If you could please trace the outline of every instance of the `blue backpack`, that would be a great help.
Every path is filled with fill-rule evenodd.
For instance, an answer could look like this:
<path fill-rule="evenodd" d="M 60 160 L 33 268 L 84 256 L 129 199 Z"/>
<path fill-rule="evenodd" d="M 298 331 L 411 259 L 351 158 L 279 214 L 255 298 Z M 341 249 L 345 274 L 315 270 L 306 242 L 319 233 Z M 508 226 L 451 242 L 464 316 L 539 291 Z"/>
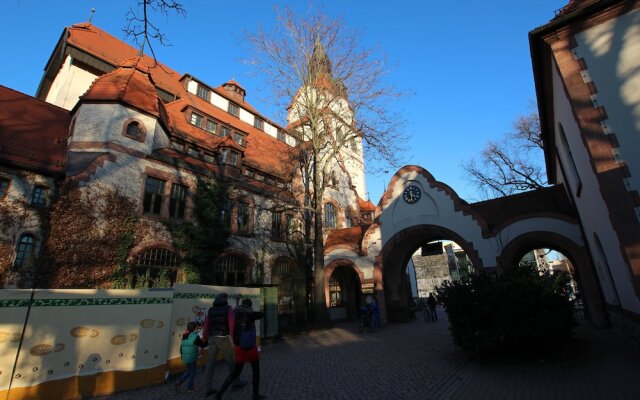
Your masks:
<path fill-rule="evenodd" d="M 236 343 L 241 349 L 245 350 L 249 350 L 256 347 L 256 329 L 255 324 L 251 323 L 249 314 L 244 313 L 239 315 L 243 317 L 236 323 L 236 333 L 237 331 L 236 339 Z"/>

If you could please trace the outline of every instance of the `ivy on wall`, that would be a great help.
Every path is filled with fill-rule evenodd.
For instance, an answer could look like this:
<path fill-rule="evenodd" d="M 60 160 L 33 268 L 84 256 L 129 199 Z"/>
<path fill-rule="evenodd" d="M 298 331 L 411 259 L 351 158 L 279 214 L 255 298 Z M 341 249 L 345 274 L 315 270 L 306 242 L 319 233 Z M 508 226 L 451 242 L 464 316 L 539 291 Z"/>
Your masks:
<path fill-rule="evenodd" d="M 214 272 L 213 267 L 218 257 L 227 246 L 229 235 L 229 230 L 222 213 L 230 213 L 230 202 L 229 197 L 231 190 L 228 183 L 205 177 L 198 177 L 196 190 L 194 196 L 193 221 L 170 222 L 166 224 L 173 237 L 174 244 L 183 254 L 183 264 L 185 268 L 185 283 L 197 283 L 210 284 L 214 282 Z"/>
<path fill-rule="evenodd" d="M 91 191 L 81 189 L 68 183 L 62 186 L 59 196 L 50 209 L 49 218 L 49 231 L 41 257 L 38 261 L 36 286 L 40 287 L 63 288 L 128 287 L 131 280 L 131 273 L 126 261 L 134 242 L 134 236 L 138 223 L 135 203 L 112 187 L 94 186 Z"/>

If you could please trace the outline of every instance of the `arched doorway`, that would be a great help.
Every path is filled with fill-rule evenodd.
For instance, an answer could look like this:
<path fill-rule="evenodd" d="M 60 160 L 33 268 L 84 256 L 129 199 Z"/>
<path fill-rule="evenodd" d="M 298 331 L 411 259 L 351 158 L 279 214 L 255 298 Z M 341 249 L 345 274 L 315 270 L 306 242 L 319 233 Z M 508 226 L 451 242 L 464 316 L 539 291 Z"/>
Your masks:
<path fill-rule="evenodd" d="M 352 263 L 345 261 L 337 261 L 328 265 L 326 270 L 328 286 L 326 294 L 330 316 L 332 320 L 353 320 L 357 319 L 359 306 L 362 304 L 362 292 L 361 277 Z"/>
<path fill-rule="evenodd" d="M 376 286 L 376 291 L 380 300 L 380 288 L 385 292 L 381 304 L 384 320 L 399 322 L 409 321 L 411 316 L 410 309 L 412 294 L 409 278 L 407 274 L 407 266 L 416 252 L 431 243 L 444 240 L 455 242 L 464 252 L 474 270 L 482 269 L 482 262 L 473 246 L 456 233 L 444 227 L 433 225 L 417 225 L 398 232 L 384 246 L 375 267 L 378 278 L 382 282 L 382 287 Z"/>

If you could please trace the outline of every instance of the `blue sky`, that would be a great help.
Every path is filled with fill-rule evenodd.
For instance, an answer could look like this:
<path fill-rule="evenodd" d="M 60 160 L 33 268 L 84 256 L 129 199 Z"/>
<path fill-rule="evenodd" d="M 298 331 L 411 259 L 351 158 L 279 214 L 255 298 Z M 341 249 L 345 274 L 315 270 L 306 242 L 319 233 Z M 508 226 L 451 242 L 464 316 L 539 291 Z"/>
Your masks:
<path fill-rule="evenodd" d="M 466 180 L 461 164 L 477 154 L 488 140 L 497 139 L 511 130 L 512 123 L 519 115 L 528 113 L 535 94 L 528 41 L 528 32 L 548 22 L 569 0 L 488 0 L 428 1 L 337 0 L 315 2 L 327 15 L 341 17 L 350 29 L 362 32 L 364 46 L 379 48 L 394 66 L 387 78 L 397 89 L 412 94 L 399 100 L 397 106 L 406 117 L 409 140 L 405 163 L 423 166 L 438 180 L 448 184 L 465 200 L 474 201 L 481 199 Z M 174 15 L 156 21 L 171 42 L 171 47 L 154 46 L 159 60 L 182 73 L 190 73 L 214 86 L 234 78 L 246 88 L 248 101 L 267 116 L 282 124 L 275 110 L 269 110 L 264 99 L 269 93 L 261 81 L 251 75 L 251 69 L 240 61 L 248 55 L 241 41 L 244 31 L 255 31 L 258 25 L 269 26 L 275 23 L 274 5 L 287 5 L 298 11 L 306 10 L 309 3 L 305 1 L 270 2 L 258 0 L 227 2 L 184 0 L 187 17 Z M 31 0 L 4 0 L 0 17 L 0 34 L 4 56 L 0 66 L 0 84 L 31 95 L 35 94 L 47 61 L 65 26 L 89 20 L 90 8 L 96 9 L 91 22 L 117 37 L 127 41 L 122 32 L 126 12 L 137 0 L 75 0 L 53 1 Z M 368 196 L 376 205 L 395 170 L 389 169 L 388 174 L 367 176 Z"/>

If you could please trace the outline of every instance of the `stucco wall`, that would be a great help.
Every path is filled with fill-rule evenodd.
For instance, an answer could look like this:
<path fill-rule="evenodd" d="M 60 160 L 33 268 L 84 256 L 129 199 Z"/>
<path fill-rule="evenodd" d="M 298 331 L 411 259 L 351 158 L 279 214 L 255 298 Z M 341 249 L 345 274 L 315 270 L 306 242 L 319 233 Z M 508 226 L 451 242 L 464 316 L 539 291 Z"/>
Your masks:
<path fill-rule="evenodd" d="M 573 48 L 577 58 L 582 58 L 586 62 L 588 77 L 596 84 L 597 94 L 594 101 L 600 106 L 604 106 L 608 115 L 607 126 L 616 136 L 619 142 L 619 158 L 626 163 L 632 175 L 628 178 L 628 190 L 640 190 L 640 105 L 640 37 L 640 10 L 635 10 L 616 18 L 605 22 L 576 35 L 577 47 Z"/>
<path fill-rule="evenodd" d="M 612 226 L 609 218 L 608 209 L 601 194 L 601 189 L 593 168 L 579 128 L 575 120 L 573 111 L 555 62 L 552 68 L 553 74 L 553 81 L 555 142 L 558 147 L 558 153 L 565 170 L 571 169 L 571 163 L 567 150 L 564 146 L 559 127 L 562 126 L 582 183 L 582 189 L 579 197 L 576 196 L 577 190 L 575 181 L 569 180 L 569 187 L 572 192 L 586 235 L 586 240 L 591 251 L 606 302 L 613 305 L 620 304 L 624 308 L 640 313 L 640 305 L 631 284 L 629 271 L 619 249 L 617 235 Z M 599 238 L 606 257 L 606 261 L 598 250 L 594 234 Z"/>
<path fill-rule="evenodd" d="M 46 101 L 57 106 L 70 110 L 75 106 L 78 101 L 79 97 L 85 93 L 96 78 L 96 75 L 90 73 L 71 64 L 71 56 L 68 55 L 61 67 L 46 97 Z"/>

